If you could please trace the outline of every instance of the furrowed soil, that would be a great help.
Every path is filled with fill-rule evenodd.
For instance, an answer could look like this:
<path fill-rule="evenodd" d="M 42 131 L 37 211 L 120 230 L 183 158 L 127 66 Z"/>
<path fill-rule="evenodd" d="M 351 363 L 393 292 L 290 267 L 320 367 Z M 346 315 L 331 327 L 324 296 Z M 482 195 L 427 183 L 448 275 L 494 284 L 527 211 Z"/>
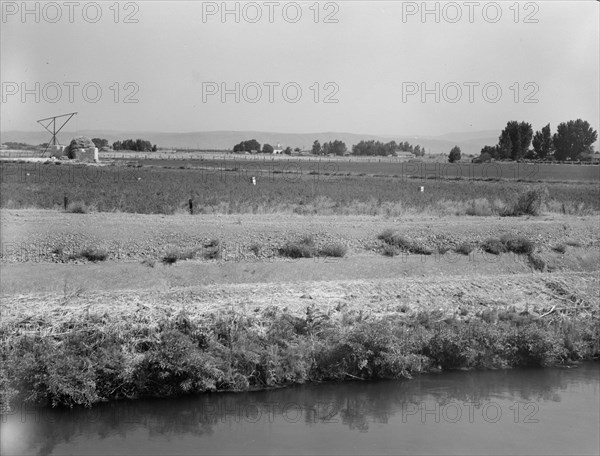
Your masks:
<path fill-rule="evenodd" d="M 210 286 L 228 289 L 230 284 L 248 284 L 248 301 L 258 298 L 251 288 L 259 284 L 305 283 L 307 288 L 318 290 L 329 282 L 352 281 L 357 284 L 363 279 L 365 289 L 378 289 L 377 280 L 383 280 L 387 286 L 413 279 L 421 281 L 423 286 L 438 287 L 440 283 L 485 280 L 502 284 L 512 273 L 524 280 L 540 280 L 538 276 L 558 277 L 562 274 L 597 272 L 600 268 L 600 241 L 596 217 L 570 217 L 553 214 L 548 216 L 511 218 L 477 217 L 432 218 L 418 217 L 401 220 L 351 216 L 345 217 L 260 215 L 228 216 L 223 215 L 175 216 L 106 213 L 76 214 L 39 210 L 4 210 L 1 218 L 2 246 L 2 294 L 9 299 L 11 295 L 46 293 L 61 295 L 77 289 L 81 296 L 96 291 L 121 295 L 124 290 L 147 290 L 155 295 L 170 293 L 173 289 Z M 521 236 L 534 242 L 536 255 L 546 264 L 541 270 L 535 271 L 527 256 L 510 253 L 495 255 L 483 251 L 479 245 L 485 240 L 508 235 Z M 344 258 L 323 257 L 291 259 L 278 254 L 281 247 L 304 236 L 312 236 L 316 246 L 340 243 L 348 248 Z M 402 253 L 388 258 L 382 254 L 382 243 L 376 237 L 386 229 L 394 229 L 400 234 L 431 249 L 432 255 Z M 106 253 L 106 261 L 92 262 L 81 258 L 69 260 L 68 255 L 91 247 Z M 172 250 L 197 253 L 190 259 L 164 265 L 162 258 Z M 454 252 L 457 246 L 466 243 L 475 247 L 468 256 Z M 206 260 L 203 252 L 216 249 L 219 258 Z M 260 292 L 269 294 L 270 286 L 264 285 Z M 555 251 L 556 246 L 564 246 L 564 252 Z"/>

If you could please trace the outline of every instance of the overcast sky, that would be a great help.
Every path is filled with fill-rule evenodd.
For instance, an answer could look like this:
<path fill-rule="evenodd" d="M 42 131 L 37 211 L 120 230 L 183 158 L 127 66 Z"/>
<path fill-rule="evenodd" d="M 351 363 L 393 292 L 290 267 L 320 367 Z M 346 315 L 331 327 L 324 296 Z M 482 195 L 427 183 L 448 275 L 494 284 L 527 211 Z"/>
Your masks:
<path fill-rule="evenodd" d="M 301 18 L 294 2 L 264 3 L 227 3 L 231 10 L 239 9 L 238 23 L 234 13 L 221 17 L 221 2 L 153 2 L 121 3 L 117 17 L 113 2 L 100 3 L 101 18 L 91 2 L 80 2 L 69 19 L 69 7 L 60 2 L 50 6 L 38 4 L 39 11 L 22 16 L 21 2 L 4 2 L 1 29 L 2 130 L 37 130 L 36 119 L 78 110 L 71 130 L 165 131 L 256 130 L 286 132 L 312 132 L 339 131 L 368 134 L 427 135 L 484 130 L 499 130 L 510 120 L 527 120 L 537 130 L 549 122 L 554 130 L 559 122 L 582 117 L 599 129 L 600 2 L 594 1 L 519 2 L 517 9 L 509 2 L 452 3 L 426 2 L 433 12 L 422 17 L 421 2 L 320 2 L 299 2 Z M 222 83 L 232 92 L 221 99 Z M 235 103 L 236 81 L 239 85 L 239 103 Z M 430 90 L 423 103 L 421 89 Z M 36 3 L 27 4 L 35 11 Z"/>

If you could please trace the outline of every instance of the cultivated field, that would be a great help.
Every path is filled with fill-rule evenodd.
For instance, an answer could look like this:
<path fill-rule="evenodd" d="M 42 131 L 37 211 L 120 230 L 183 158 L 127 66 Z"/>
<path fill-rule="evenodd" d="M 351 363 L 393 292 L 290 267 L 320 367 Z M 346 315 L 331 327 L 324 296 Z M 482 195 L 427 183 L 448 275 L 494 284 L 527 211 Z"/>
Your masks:
<path fill-rule="evenodd" d="M 2 175 L 0 208 L 36 208 L 57 209 L 64 205 L 64 199 L 101 212 L 121 212 L 170 214 L 189 211 L 189 198 L 193 200 L 195 213 L 286 213 L 336 215 L 379 215 L 396 217 L 419 213 L 438 215 L 497 215 L 513 204 L 526 185 L 545 191 L 544 211 L 582 215 L 596 213 L 600 207 L 599 167 L 593 166 L 560 166 L 572 180 L 555 178 L 544 168 L 547 179 L 510 178 L 516 172 L 507 166 L 498 168 L 508 177 L 496 178 L 469 177 L 469 173 L 483 173 L 483 165 L 470 166 L 464 176 L 450 177 L 440 164 L 429 164 L 429 172 L 408 167 L 419 164 L 404 164 L 395 170 L 391 165 L 347 163 L 353 171 L 341 170 L 342 166 L 331 162 L 292 163 L 276 161 L 269 166 L 237 162 L 229 163 L 225 167 L 221 161 L 184 162 L 174 166 L 172 161 L 143 161 L 137 162 L 114 162 L 107 165 L 95 166 L 49 163 L 1 163 L 0 168 Z M 250 179 L 255 176 L 258 184 L 253 186 Z"/>

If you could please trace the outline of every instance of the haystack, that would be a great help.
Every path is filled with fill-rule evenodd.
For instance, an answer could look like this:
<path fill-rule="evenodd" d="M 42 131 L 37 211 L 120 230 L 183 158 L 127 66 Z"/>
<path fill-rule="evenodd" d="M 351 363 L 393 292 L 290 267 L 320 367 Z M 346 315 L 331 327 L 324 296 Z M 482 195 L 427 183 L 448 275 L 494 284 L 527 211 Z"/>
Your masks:
<path fill-rule="evenodd" d="M 64 155 L 66 155 L 71 159 L 76 159 L 76 151 L 82 149 L 94 148 L 95 145 L 90 138 L 83 136 L 78 136 L 71 140 L 70 144 L 65 150 Z"/>

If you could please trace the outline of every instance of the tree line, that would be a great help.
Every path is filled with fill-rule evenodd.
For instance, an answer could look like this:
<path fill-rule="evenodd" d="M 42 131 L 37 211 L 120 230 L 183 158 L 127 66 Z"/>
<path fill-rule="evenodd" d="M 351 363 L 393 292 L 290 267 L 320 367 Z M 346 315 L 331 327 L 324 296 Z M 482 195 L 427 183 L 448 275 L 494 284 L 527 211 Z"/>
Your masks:
<path fill-rule="evenodd" d="M 556 133 L 552 134 L 550 124 L 545 126 L 534 134 L 531 124 L 525 122 L 509 121 L 500 134 L 498 142 L 495 146 L 485 146 L 481 151 L 478 161 L 503 160 L 540 160 L 553 159 L 558 161 L 579 160 L 594 152 L 592 145 L 598 138 L 597 132 L 592 128 L 588 122 L 581 119 L 560 123 L 557 127 Z"/>
<path fill-rule="evenodd" d="M 371 140 L 369 141 L 362 141 L 352 146 L 351 155 L 382 156 L 394 155 L 398 152 L 409 152 L 417 156 L 425 156 L 425 149 L 418 145 L 414 146 L 407 142 L 396 143 L 394 140 L 387 143 Z M 348 154 L 348 148 L 345 142 L 338 139 L 322 143 L 315 139 L 310 152 L 314 155 L 333 155 L 342 156 Z M 261 149 L 261 145 L 256 139 L 241 141 L 232 148 L 234 153 L 248 152 L 263 153 L 274 153 L 274 148 L 269 144 L 264 144 Z M 288 146 L 282 152 L 289 155 L 292 153 L 292 149 Z M 298 153 L 301 149 L 297 147 L 293 150 Z"/>
<path fill-rule="evenodd" d="M 127 140 L 113 142 L 112 147 L 115 150 L 127 150 L 143 152 L 149 151 L 156 152 L 157 148 L 156 144 L 152 145 L 150 141 L 139 139 L 134 140 L 132 139 L 125 139 Z"/>

